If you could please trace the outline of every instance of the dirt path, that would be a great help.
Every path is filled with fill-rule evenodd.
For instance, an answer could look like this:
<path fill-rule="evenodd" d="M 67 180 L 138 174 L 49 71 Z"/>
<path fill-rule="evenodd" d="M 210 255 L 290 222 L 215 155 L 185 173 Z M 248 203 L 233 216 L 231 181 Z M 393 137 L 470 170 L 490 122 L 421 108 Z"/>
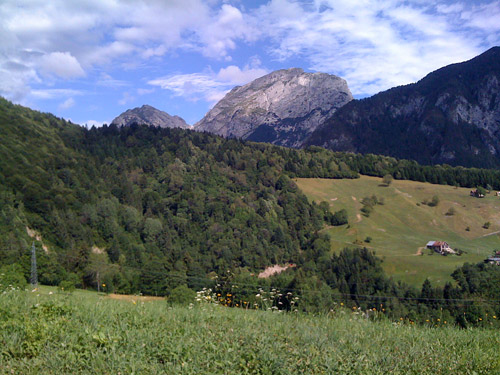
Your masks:
<path fill-rule="evenodd" d="M 416 256 L 419 256 L 423 254 L 423 251 L 424 247 L 419 247 L 416 253 L 412 255 Z"/>
<path fill-rule="evenodd" d="M 496 232 L 489 233 L 481 236 L 481 238 L 484 237 L 493 236 L 491 235 L 499 234 L 500 232 L 500 231 L 496 231 Z"/>
<path fill-rule="evenodd" d="M 109 298 L 119 300 L 124 300 L 134 302 L 138 302 L 136 301 L 142 302 L 155 301 L 160 300 L 164 300 L 165 298 L 164 297 L 146 296 L 127 295 L 115 294 L 112 293 L 107 296 Z"/>

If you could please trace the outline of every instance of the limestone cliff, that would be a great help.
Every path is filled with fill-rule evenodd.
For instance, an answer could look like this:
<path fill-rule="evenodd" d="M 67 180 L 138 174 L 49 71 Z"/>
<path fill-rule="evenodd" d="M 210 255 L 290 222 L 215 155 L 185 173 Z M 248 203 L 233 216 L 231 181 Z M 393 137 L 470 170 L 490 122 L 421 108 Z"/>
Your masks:
<path fill-rule="evenodd" d="M 306 73 L 301 69 L 293 68 L 285 70 L 278 70 L 255 80 L 243 86 L 234 88 L 206 114 L 204 118 L 195 125 L 195 130 L 211 132 L 226 137 L 234 137 L 256 141 L 267 142 L 290 147 L 299 147 L 304 139 L 339 108 L 353 99 L 345 80 L 333 75 L 322 73 Z"/>

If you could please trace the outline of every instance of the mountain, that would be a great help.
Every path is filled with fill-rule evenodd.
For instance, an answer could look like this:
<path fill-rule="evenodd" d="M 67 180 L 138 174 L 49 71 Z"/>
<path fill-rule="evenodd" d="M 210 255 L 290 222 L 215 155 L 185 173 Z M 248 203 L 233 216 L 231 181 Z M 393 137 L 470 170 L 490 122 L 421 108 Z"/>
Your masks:
<path fill-rule="evenodd" d="M 500 167 L 500 47 L 495 47 L 466 62 L 450 65 L 431 73 L 417 83 L 398 87 L 385 91 L 366 99 L 352 101 L 340 109 L 321 126 L 317 128 L 305 142 L 303 146 L 316 145 L 335 150 L 380 154 L 415 160 L 424 164 L 447 163 L 445 164 L 481 167 Z"/>
<path fill-rule="evenodd" d="M 299 147 L 305 138 L 339 108 L 353 99 L 345 80 L 333 75 L 322 73 L 306 73 L 301 69 L 293 68 L 291 69 L 274 71 L 243 86 L 234 88 L 207 113 L 205 117 L 195 125 L 195 130 L 211 132 L 225 137 L 246 139 L 254 141 L 265 142 L 292 147 Z"/>
<path fill-rule="evenodd" d="M 120 126 L 129 126 L 135 123 L 164 128 L 188 128 L 189 126 L 185 121 L 185 120 L 178 116 L 172 116 L 149 105 L 142 105 L 144 106 L 128 110 L 117 117 L 111 123 Z"/>

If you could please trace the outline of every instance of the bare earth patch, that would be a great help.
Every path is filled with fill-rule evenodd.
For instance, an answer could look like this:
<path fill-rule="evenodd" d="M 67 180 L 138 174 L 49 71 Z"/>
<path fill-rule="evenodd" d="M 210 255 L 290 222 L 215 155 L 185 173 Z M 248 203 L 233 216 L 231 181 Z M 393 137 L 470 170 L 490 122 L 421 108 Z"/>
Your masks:
<path fill-rule="evenodd" d="M 277 265 L 271 266 L 266 268 L 263 272 L 259 273 L 258 278 L 267 278 L 275 274 L 278 274 L 284 271 L 289 268 L 297 266 L 294 264 L 290 264 L 283 266 Z"/>
<path fill-rule="evenodd" d="M 413 255 L 418 256 L 422 255 L 424 247 L 419 247 L 417 251 L 417 252 Z"/>
<path fill-rule="evenodd" d="M 355 201 L 357 201 L 356 197 L 352 196 L 350 197 Z"/>
<path fill-rule="evenodd" d="M 136 301 L 142 302 L 155 301 L 160 300 L 164 300 L 165 298 L 164 297 L 146 296 L 126 295 L 116 294 L 112 293 L 114 294 L 110 294 L 106 297 L 117 300 L 124 300 L 134 302 L 138 302 Z"/>
<path fill-rule="evenodd" d="M 360 215 L 359 213 L 356 215 L 357 221 L 355 222 L 359 223 L 362 219 L 361 213 Z"/>
<path fill-rule="evenodd" d="M 335 198 L 331 198 L 331 201 L 335 201 L 339 198 L 336 197 Z"/>

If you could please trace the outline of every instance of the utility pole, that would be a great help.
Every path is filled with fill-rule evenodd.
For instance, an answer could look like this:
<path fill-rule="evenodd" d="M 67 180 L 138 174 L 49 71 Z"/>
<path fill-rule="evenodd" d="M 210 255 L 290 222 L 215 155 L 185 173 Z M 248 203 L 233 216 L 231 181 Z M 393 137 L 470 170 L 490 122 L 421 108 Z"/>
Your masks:
<path fill-rule="evenodd" d="M 34 240 L 32 244 L 31 261 L 31 283 L 32 287 L 36 288 L 38 285 L 37 269 L 36 260 L 36 252 L 35 243 Z"/>

